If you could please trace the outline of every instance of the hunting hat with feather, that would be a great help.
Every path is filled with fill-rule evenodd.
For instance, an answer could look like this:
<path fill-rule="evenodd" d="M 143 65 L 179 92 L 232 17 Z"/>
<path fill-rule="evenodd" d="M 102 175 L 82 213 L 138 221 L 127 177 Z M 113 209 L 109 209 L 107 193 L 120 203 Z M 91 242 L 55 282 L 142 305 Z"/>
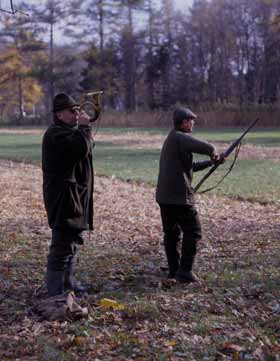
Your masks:
<path fill-rule="evenodd" d="M 60 93 L 56 95 L 53 100 L 53 110 L 52 110 L 54 113 L 66 109 L 75 107 L 79 107 L 79 104 L 70 96 L 65 93 Z"/>

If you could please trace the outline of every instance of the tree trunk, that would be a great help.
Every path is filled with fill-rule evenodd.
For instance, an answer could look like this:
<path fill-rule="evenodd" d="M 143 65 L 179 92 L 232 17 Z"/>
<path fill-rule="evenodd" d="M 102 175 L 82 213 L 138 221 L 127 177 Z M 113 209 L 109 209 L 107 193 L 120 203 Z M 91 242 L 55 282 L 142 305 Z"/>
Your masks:
<path fill-rule="evenodd" d="M 52 108 L 52 104 L 54 96 L 54 51 L 54 37 L 53 32 L 54 34 L 54 28 L 53 30 L 54 25 L 52 21 L 50 24 L 50 41 L 49 46 L 50 44 L 49 55 L 49 110 L 53 109 Z M 53 10 L 51 10 L 52 12 L 53 14 Z"/>

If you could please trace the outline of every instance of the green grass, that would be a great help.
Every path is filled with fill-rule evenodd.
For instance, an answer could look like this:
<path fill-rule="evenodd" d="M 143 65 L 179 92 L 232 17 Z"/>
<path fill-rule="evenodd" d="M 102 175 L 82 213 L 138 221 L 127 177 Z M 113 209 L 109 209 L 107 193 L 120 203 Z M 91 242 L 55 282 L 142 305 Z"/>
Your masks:
<path fill-rule="evenodd" d="M 279 184 L 280 172 L 280 168 L 275 161 L 265 160 L 256 160 L 245 159 L 238 160 L 236 166 L 217 190 L 210 192 L 213 194 L 223 195 L 247 199 L 254 201 L 269 202 L 279 202 L 280 198 L 280 189 Z M 95 171 L 98 175 L 115 176 L 130 181 L 148 182 L 155 185 L 158 171 L 158 164 L 160 153 L 160 149 L 135 149 L 128 147 L 107 142 L 102 142 L 98 141 L 94 150 L 94 165 Z M 42 136 L 26 134 L 17 135 L 9 134 L 0 134 L 0 158 L 36 163 L 40 165 L 41 157 L 41 146 Z M 269 146 L 278 146 L 280 143 L 280 129 L 263 129 L 250 133 L 246 138 L 246 143 Z M 237 138 L 240 133 L 241 129 L 222 129 L 224 130 L 196 131 L 196 135 L 210 141 L 219 142 L 229 142 Z M 117 129 L 107 128 L 99 131 L 105 133 L 132 134 L 131 137 L 137 134 L 150 135 L 160 134 L 165 135 L 169 131 L 166 129 L 157 129 L 119 128 Z M 230 162 L 226 162 L 205 184 L 205 187 L 209 187 L 219 180 L 226 171 Z M 203 171 L 196 174 L 193 183 L 196 184 L 199 178 L 203 176 Z"/>
<path fill-rule="evenodd" d="M 264 146 L 280 146 L 280 129 L 276 128 L 264 129 L 257 129 L 255 128 L 247 134 L 243 142 L 247 144 L 250 144 Z M 212 142 L 220 142 L 224 143 L 227 142 L 231 142 L 238 138 L 246 128 L 227 128 L 229 129 L 209 130 L 198 130 L 194 133 Z"/>
<path fill-rule="evenodd" d="M 28 135 L 0 134 L 0 159 L 7 159 L 21 161 L 32 162 L 32 163 L 36 162 L 40 162 L 41 158 L 41 147 L 42 137 L 39 135 Z"/>
<path fill-rule="evenodd" d="M 98 143 L 94 151 L 94 162 L 96 173 L 104 175 L 115 176 L 126 180 L 141 181 L 152 183 L 154 184 L 155 182 L 158 169 L 159 151 L 155 150 L 135 149 L 122 147 L 100 143 Z"/>
<path fill-rule="evenodd" d="M 213 194 L 222 195 L 239 198 L 247 199 L 251 201 L 268 202 L 280 203 L 280 189 L 279 185 L 280 169 L 278 163 L 267 160 L 242 160 L 238 160 L 234 168 L 217 189 L 212 191 Z M 228 168 L 227 163 L 226 163 L 210 178 L 205 183 L 200 190 L 213 186 L 219 181 L 226 172 Z M 194 184 L 203 176 L 204 172 L 195 173 Z"/>

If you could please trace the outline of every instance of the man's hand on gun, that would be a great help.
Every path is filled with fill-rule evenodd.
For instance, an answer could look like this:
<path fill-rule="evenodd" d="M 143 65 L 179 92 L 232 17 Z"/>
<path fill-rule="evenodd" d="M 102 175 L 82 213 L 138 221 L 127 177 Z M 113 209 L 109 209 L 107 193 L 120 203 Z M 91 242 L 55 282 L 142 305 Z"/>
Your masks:
<path fill-rule="evenodd" d="M 214 151 L 211 157 L 211 161 L 213 165 L 219 164 L 223 164 L 225 162 L 226 158 L 225 158 L 223 153 L 221 153 L 221 154 L 216 151 Z"/>

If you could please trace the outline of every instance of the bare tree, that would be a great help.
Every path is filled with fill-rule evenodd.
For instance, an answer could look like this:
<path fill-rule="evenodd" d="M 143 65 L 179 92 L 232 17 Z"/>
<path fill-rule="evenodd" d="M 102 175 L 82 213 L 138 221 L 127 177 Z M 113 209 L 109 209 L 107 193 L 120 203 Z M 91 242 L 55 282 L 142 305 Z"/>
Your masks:
<path fill-rule="evenodd" d="M 55 64 L 54 42 L 55 40 L 55 27 L 57 27 L 63 23 L 64 17 L 67 13 L 68 10 L 63 3 L 58 2 L 54 0 L 46 0 L 48 1 L 42 5 L 44 6 L 34 6 L 32 7 L 34 19 L 36 22 L 42 25 L 42 30 L 47 32 L 49 36 L 49 41 L 48 46 L 49 50 L 48 63 L 47 75 L 48 89 L 48 97 L 47 95 L 48 103 L 48 107 L 50 110 L 52 100 L 54 96 L 55 92 L 55 81 L 56 83 Z"/>
<path fill-rule="evenodd" d="M 2 12 L 14 15 L 17 13 L 19 13 L 27 16 L 29 15 L 28 13 L 23 11 L 20 9 L 15 7 L 13 1 L 14 0 L 10 0 L 10 8 L 8 9 L 3 9 L 0 2 L 0 12 Z"/>

